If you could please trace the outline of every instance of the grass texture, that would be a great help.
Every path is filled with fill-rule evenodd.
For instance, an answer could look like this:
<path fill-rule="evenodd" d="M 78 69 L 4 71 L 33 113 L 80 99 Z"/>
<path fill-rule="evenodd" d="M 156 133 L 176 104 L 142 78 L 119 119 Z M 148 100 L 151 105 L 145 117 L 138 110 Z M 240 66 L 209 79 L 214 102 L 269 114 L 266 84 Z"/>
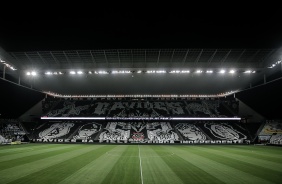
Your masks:
<path fill-rule="evenodd" d="M 167 184 L 194 183 L 205 184 L 218 184 L 222 183 L 239 184 L 243 183 L 250 184 L 259 184 L 282 183 L 282 147 L 246 145 L 141 145 L 107 145 L 73 144 L 27 144 L 23 145 L 16 145 L 0 146 L 0 184 L 10 183 L 21 184 L 89 184 L 87 183 L 104 184 Z"/>

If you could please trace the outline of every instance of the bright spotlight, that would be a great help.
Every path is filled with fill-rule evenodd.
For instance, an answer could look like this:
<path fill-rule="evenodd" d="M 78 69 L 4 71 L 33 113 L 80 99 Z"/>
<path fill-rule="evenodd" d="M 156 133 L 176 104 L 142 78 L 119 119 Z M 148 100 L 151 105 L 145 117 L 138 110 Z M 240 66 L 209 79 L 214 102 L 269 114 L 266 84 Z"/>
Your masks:
<path fill-rule="evenodd" d="M 31 75 L 31 73 L 29 72 L 27 72 L 26 75 Z"/>
<path fill-rule="evenodd" d="M 46 75 L 52 75 L 52 72 L 45 72 Z"/>
<path fill-rule="evenodd" d="M 196 73 L 202 73 L 202 70 L 197 70 Z"/>
<path fill-rule="evenodd" d="M 70 71 L 70 75 L 71 74 L 73 75 L 77 73 L 74 71 Z"/>
<path fill-rule="evenodd" d="M 166 73 L 166 71 L 162 70 L 158 70 L 160 71 L 156 71 L 156 73 Z"/>
<path fill-rule="evenodd" d="M 95 71 L 95 74 L 108 74 L 108 72 L 106 71 Z"/>
<path fill-rule="evenodd" d="M 206 73 L 213 73 L 213 71 L 211 70 L 207 70 Z"/>
<path fill-rule="evenodd" d="M 225 70 L 220 70 L 219 73 L 223 73 L 221 74 L 225 73 Z"/>
<path fill-rule="evenodd" d="M 31 74 L 33 76 L 37 75 L 38 74 L 34 71 L 32 71 Z"/>
<path fill-rule="evenodd" d="M 230 70 L 229 73 L 233 74 L 234 72 L 235 74 L 235 70 Z"/>
<path fill-rule="evenodd" d="M 82 71 L 78 71 L 77 74 L 83 74 L 83 72 Z"/>

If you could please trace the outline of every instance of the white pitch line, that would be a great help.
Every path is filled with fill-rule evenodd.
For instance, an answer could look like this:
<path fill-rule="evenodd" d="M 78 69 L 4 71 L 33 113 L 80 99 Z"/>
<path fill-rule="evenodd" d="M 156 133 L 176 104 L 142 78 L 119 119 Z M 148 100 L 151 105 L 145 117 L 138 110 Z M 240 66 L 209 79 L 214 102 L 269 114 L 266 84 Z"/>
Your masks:
<path fill-rule="evenodd" d="M 142 162 L 140 154 L 140 148 L 138 144 L 139 153 L 140 167 L 141 183 L 143 184 L 143 180 L 142 167 Z"/>

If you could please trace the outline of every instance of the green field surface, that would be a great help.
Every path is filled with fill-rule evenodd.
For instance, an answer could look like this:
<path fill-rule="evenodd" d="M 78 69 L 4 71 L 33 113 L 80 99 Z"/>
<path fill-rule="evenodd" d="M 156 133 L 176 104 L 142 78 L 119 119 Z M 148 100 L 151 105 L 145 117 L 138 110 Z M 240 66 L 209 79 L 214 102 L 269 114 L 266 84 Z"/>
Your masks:
<path fill-rule="evenodd" d="M 101 183 L 104 184 L 160 184 L 197 183 L 201 184 L 205 183 L 210 184 L 217 183 L 238 183 L 255 184 L 282 183 L 282 147 L 250 145 L 117 145 L 73 144 L 27 144 L 23 145 L 14 145 L 0 146 L 0 184 L 11 183 L 19 184 L 23 183 L 28 184 L 73 184 Z"/>

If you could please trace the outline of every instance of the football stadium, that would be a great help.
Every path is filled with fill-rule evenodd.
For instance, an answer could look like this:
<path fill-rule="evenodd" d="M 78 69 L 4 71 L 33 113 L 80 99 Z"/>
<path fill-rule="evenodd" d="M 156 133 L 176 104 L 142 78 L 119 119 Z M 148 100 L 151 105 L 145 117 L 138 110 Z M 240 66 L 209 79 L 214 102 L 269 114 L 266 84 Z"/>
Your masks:
<path fill-rule="evenodd" d="M 59 32 L 59 27 L 46 28 L 47 17 L 44 22 L 35 26 L 35 21 L 21 23 L 27 28 L 24 37 L 13 32 L 15 24 L 21 21 L 7 22 L 6 30 L 1 30 L 0 51 L 0 183 L 26 183 L 30 184 L 57 183 L 79 184 L 90 183 L 132 183 L 136 184 L 181 183 L 259 183 L 263 184 L 282 183 L 282 115 L 281 111 L 282 93 L 282 45 L 268 45 L 261 35 L 262 45 L 247 45 L 236 43 L 222 44 L 206 42 L 198 43 L 201 39 L 194 37 L 196 44 L 159 43 L 160 38 L 147 43 L 151 39 L 150 34 L 143 35 L 141 39 L 127 40 L 123 37 L 116 39 L 117 34 L 111 35 L 109 39 L 101 38 L 103 30 L 97 33 L 98 37 L 80 34 L 80 38 L 74 38 L 75 34 L 59 33 L 67 36 L 58 38 L 50 33 L 53 29 Z M 169 37 L 166 31 L 164 39 L 189 42 L 184 35 Z M 97 41 L 97 45 L 82 44 L 78 41 L 85 38 Z M 67 43 L 60 44 L 60 39 L 74 40 L 74 47 Z M 47 35 L 39 38 L 39 33 L 32 32 L 33 28 Z M 120 26 L 130 29 L 125 20 Z M 141 19 L 131 24 L 136 28 Z M 125 44 L 117 47 L 116 42 Z M 199 26 L 199 19 L 193 21 Z M 95 26 L 109 26 L 101 23 Z M 243 40 L 247 40 L 243 35 L 239 35 Z M 51 22 L 60 25 L 52 18 Z M 258 38 L 256 34 L 250 41 Z M 28 38 L 28 34 L 37 36 Z M 139 41 L 146 37 L 145 42 Z M 57 42 L 53 47 L 51 42 Z M 175 29 L 167 28 L 170 32 Z M 214 30 L 220 32 L 221 28 Z"/>

